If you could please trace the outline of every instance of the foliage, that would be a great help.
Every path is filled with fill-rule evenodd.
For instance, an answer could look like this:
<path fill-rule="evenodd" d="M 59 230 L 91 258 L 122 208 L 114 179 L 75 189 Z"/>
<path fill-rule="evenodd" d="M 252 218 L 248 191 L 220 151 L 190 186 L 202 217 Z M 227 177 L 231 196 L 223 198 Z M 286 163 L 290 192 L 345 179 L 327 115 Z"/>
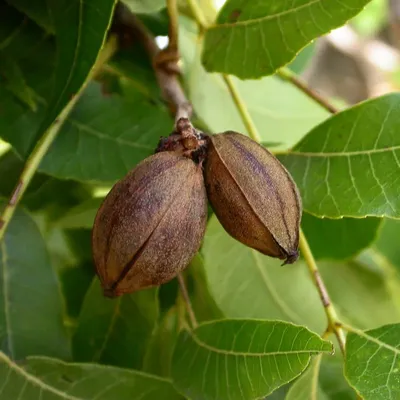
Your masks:
<path fill-rule="evenodd" d="M 63 399 L 203 399 L 348 400 L 358 395 L 367 400 L 400 399 L 400 253 L 398 243 L 400 230 L 400 189 L 399 94 L 393 93 L 348 108 L 333 115 L 280 71 L 288 64 L 294 74 L 300 72 L 316 52 L 313 40 L 359 15 L 353 22 L 361 31 L 374 12 L 360 13 L 369 0 L 227 1 L 217 15 L 210 1 L 179 0 L 179 46 L 182 59 L 182 84 L 196 114 L 193 124 L 210 133 L 235 130 L 251 136 L 275 152 L 294 178 L 301 192 L 304 208 L 302 227 L 313 255 L 312 261 L 306 251 L 296 264 L 281 267 L 278 262 L 231 239 L 210 211 L 203 245 L 184 275 L 198 326 L 189 328 L 184 301 L 174 280 L 165 285 L 114 299 L 103 298 L 93 267 L 89 237 L 95 214 L 110 186 L 143 159 L 153 153 L 159 138 L 172 132 L 174 117 L 161 95 L 159 84 L 143 44 L 114 18 L 115 0 L 8 0 L 0 3 L 0 137 L 7 146 L 0 154 L 0 400 Z M 168 34 L 166 0 L 126 0 L 127 8 L 155 36 Z M 332 309 L 347 335 L 344 357 L 332 331 L 341 326 L 326 327 Z M 323 308 L 310 268 L 325 282 L 333 306 Z"/>

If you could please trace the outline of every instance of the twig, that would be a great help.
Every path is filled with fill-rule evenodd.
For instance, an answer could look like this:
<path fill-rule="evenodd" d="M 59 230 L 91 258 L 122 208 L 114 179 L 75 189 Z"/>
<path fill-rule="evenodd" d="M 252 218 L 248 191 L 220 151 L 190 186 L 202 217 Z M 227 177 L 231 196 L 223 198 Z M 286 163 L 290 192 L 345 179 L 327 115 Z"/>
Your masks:
<path fill-rule="evenodd" d="M 169 16 L 168 38 L 169 38 L 168 48 L 173 51 L 178 52 L 178 36 L 179 24 L 178 17 L 179 17 L 177 5 L 177 0 L 167 0 L 167 8 Z"/>
<path fill-rule="evenodd" d="M 170 11 L 170 17 L 174 22 L 170 26 L 170 33 L 174 29 L 172 44 L 175 49 L 169 47 L 165 50 L 161 52 L 153 36 L 142 23 L 130 10 L 124 3 L 118 3 L 116 8 L 115 17 L 118 22 L 128 28 L 134 38 L 143 45 L 149 57 L 152 61 L 156 77 L 164 98 L 169 104 L 175 116 L 176 123 L 181 118 L 185 118 L 190 119 L 192 112 L 192 107 L 190 103 L 187 99 L 178 78 L 176 62 L 177 52 L 177 44 L 178 38 L 176 29 L 177 17 L 175 11 Z M 173 6 L 174 1 L 169 2 Z"/>
<path fill-rule="evenodd" d="M 208 25 L 207 21 L 202 10 L 199 6 L 197 2 L 197 0 L 187 0 L 189 6 L 196 21 L 200 31 L 200 33 L 206 29 Z"/>
<path fill-rule="evenodd" d="M 326 109 L 329 113 L 337 113 L 338 109 L 333 105 L 329 101 L 329 100 L 312 89 L 302 80 L 293 73 L 287 68 L 283 68 L 277 71 L 277 75 L 281 77 L 281 78 L 290 82 L 302 91 L 309 97 Z"/>
<path fill-rule="evenodd" d="M 307 265 L 312 278 L 317 289 L 327 317 L 328 323 L 327 333 L 328 332 L 334 333 L 339 343 L 340 349 L 344 355 L 345 349 L 345 335 L 335 309 L 331 301 L 327 290 L 316 264 L 315 260 L 303 231 L 301 229 L 300 234 L 300 248 Z"/>
<path fill-rule="evenodd" d="M 261 142 L 261 136 L 260 136 L 257 128 L 254 123 L 252 118 L 236 87 L 230 76 L 226 75 L 222 75 L 223 79 L 225 82 L 233 100 L 242 118 L 243 123 L 252 139 L 258 142 Z"/>
<path fill-rule="evenodd" d="M 98 66 L 106 62 L 116 50 L 117 43 L 113 35 L 105 45 L 89 75 L 86 80 L 77 93 L 64 108 L 57 118 L 37 143 L 25 164 L 18 181 L 0 218 L 0 242 L 3 238 L 6 230 L 12 218 L 17 206 L 36 172 L 43 158 L 56 137 L 63 124 L 93 76 L 98 71 Z"/>
<path fill-rule="evenodd" d="M 181 293 L 185 303 L 187 313 L 191 322 L 192 328 L 196 328 L 198 325 L 198 323 L 194 313 L 189 294 L 187 290 L 186 284 L 184 279 L 182 273 L 179 273 L 177 277 L 179 284 Z"/>

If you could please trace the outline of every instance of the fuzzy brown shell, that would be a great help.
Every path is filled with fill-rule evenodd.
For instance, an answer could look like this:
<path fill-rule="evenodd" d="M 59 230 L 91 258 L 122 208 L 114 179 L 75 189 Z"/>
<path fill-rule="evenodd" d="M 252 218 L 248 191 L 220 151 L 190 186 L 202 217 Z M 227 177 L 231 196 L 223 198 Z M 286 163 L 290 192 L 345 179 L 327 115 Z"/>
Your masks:
<path fill-rule="evenodd" d="M 207 212 L 207 201 L 201 168 L 191 160 L 172 152 L 161 152 L 147 158 L 113 187 L 97 212 L 92 233 L 92 244 L 93 256 L 97 272 L 103 286 L 105 295 L 116 296 L 165 283 L 172 279 L 187 266 L 199 248 L 205 231 Z"/>
<path fill-rule="evenodd" d="M 218 219 L 228 233 L 242 243 L 267 255 L 285 260 L 285 263 L 293 263 L 298 257 L 299 230 L 301 215 L 301 200 L 296 186 L 290 175 L 277 158 L 257 143 L 242 134 L 231 132 L 225 132 L 211 137 L 205 169 L 205 180 L 208 197 Z"/>

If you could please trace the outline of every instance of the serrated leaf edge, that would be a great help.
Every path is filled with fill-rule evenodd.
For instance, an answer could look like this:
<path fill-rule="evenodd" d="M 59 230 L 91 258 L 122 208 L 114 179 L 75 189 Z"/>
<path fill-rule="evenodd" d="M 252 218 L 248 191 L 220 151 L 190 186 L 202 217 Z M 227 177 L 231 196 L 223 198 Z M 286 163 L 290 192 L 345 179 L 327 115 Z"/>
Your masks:
<path fill-rule="evenodd" d="M 265 353 L 249 353 L 224 350 L 219 349 L 209 345 L 201 340 L 195 335 L 195 331 L 202 328 L 204 326 L 212 324 L 224 323 L 228 321 L 244 321 L 242 322 L 254 321 L 264 323 L 276 323 L 280 324 L 289 325 L 302 329 L 313 335 L 321 341 L 321 345 L 330 344 L 332 349 L 330 352 L 333 353 L 333 344 L 330 342 L 323 339 L 317 334 L 309 330 L 307 327 L 290 323 L 285 321 L 275 320 L 246 319 L 239 318 L 229 318 L 231 319 L 226 319 L 207 321 L 201 324 L 194 330 L 185 330 L 199 346 L 204 348 L 210 351 L 220 354 L 228 355 L 249 357 L 272 356 L 278 355 L 299 354 L 317 354 L 323 352 L 329 353 L 330 350 L 319 349 L 321 350 L 312 350 L 284 351 Z"/>

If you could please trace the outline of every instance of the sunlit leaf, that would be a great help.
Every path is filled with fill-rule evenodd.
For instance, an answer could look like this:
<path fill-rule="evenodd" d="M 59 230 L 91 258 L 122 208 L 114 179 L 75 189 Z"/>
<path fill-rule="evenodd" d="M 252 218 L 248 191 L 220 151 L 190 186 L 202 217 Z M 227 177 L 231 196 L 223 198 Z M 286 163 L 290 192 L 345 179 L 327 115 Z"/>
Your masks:
<path fill-rule="evenodd" d="M 400 398 L 400 324 L 388 325 L 375 329 L 363 332 L 350 332 L 347 337 L 346 347 L 345 368 L 345 375 L 349 382 L 365 400 L 392 400 Z"/>
<path fill-rule="evenodd" d="M 193 331 L 184 331 L 180 334 L 175 349 L 172 364 L 172 376 L 174 384 L 180 391 L 190 398 L 195 399 L 219 399 L 223 398 L 238 399 L 256 399 L 267 395 L 279 387 L 295 378 L 306 368 L 313 354 L 332 351 L 332 345 L 304 327 L 278 321 L 244 320 L 221 320 L 202 324 Z"/>
<path fill-rule="evenodd" d="M 400 94 L 390 94 L 382 97 L 367 101 L 337 114 L 311 131 L 289 154 L 279 157 L 292 174 L 301 192 L 304 208 L 314 215 L 335 218 L 345 216 L 356 217 L 375 216 L 400 217 L 400 138 L 397 131 L 400 120 L 400 114 L 396 111 L 400 105 Z"/>
<path fill-rule="evenodd" d="M 205 36 L 205 44 L 202 59 L 204 66 L 210 71 L 222 72 L 235 75 L 242 79 L 256 78 L 272 74 L 275 70 L 291 61 L 298 52 L 302 48 L 314 39 L 341 25 L 361 11 L 370 0 L 348 0 L 344 2 L 337 0 L 300 0 L 290 1 L 274 0 L 259 2 L 236 0 L 228 0 L 220 12 L 217 19 L 216 24 L 207 29 Z"/>
<path fill-rule="evenodd" d="M 293 146 L 313 127 L 329 116 L 327 112 L 291 84 L 276 77 L 271 77 L 255 81 L 248 80 L 244 81 L 231 77 L 240 95 L 252 117 L 264 142 L 280 142 L 273 149 L 286 149 Z M 188 83 L 188 95 L 193 104 L 197 114 L 214 133 L 232 130 L 243 133 L 248 133 L 243 123 L 226 84 L 220 75 L 207 73 L 200 62 L 200 53 L 202 41 L 197 38 L 197 31 L 189 21 L 183 19 L 180 39 L 182 54 L 186 62 L 184 66 L 184 73 Z"/>

